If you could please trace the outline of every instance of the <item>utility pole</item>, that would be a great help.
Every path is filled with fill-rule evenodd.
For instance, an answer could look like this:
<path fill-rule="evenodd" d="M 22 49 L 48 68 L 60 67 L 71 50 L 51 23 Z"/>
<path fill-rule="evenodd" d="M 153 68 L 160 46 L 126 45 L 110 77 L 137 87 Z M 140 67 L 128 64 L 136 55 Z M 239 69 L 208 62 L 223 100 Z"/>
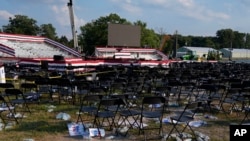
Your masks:
<path fill-rule="evenodd" d="M 178 43 L 178 31 L 176 29 L 175 34 L 176 37 L 175 40 L 176 38 L 175 43 L 175 53 L 174 51 L 175 55 L 174 53 L 175 57 L 174 55 L 175 59 L 177 57 L 177 53 Z"/>
<path fill-rule="evenodd" d="M 80 48 L 78 46 L 78 41 L 76 33 L 77 33 L 76 29 L 75 28 L 74 18 L 73 5 L 72 0 L 69 0 L 69 3 L 67 5 L 69 9 L 69 13 L 71 26 L 73 40 L 74 44 L 74 48 L 78 51 L 80 51 Z"/>

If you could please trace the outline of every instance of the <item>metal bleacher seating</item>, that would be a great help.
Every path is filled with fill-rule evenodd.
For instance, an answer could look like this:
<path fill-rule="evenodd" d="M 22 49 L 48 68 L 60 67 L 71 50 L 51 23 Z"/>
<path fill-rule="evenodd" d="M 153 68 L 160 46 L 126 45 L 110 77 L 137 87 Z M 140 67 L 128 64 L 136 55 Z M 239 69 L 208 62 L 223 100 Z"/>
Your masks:
<path fill-rule="evenodd" d="M 43 42 L 20 42 L 10 41 L 8 40 L 1 43 L 12 48 L 16 51 L 15 52 L 16 57 L 20 57 L 35 58 L 46 58 L 51 57 L 54 55 L 62 55 L 66 57 L 70 56 L 69 55 L 68 52 L 66 52 Z"/>

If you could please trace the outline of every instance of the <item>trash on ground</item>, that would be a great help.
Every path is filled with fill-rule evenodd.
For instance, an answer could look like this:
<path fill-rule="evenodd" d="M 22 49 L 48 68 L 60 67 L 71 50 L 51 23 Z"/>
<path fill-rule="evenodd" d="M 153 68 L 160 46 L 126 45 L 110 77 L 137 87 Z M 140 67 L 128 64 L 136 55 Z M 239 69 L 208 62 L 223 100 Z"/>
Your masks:
<path fill-rule="evenodd" d="M 89 136 L 93 138 L 94 137 L 105 137 L 105 130 L 100 128 L 89 128 Z"/>
<path fill-rule="evenodd" d="M 210 115 L 204 115 L 205 118 L 209 119 L 213 119 L 214 120 L 219 119 L 217 117 Z"/>
<path fill-rule="evenodd" d="M 69 135 L 72 136 L 84 135 L 84 133 L 85 129 L 83 124 L 77 123 L 71 122 L 73 123 L 68 123 L 67 125 L 68 127 Z"/>
<path fill-rule="evenodd" d="M 61 113 L 57 114 L 56 119 L 58 119 L 69 120 L 71 118 L 69 114 L 60 112 Z"/>
<path fill-rule="evenodd" d="M 193 121 L 189 122 L 189 125 L 195 127 L 199 127 L 207 124 L 208 123 L 202 120 L 196 120 L 198 121 Z"/>

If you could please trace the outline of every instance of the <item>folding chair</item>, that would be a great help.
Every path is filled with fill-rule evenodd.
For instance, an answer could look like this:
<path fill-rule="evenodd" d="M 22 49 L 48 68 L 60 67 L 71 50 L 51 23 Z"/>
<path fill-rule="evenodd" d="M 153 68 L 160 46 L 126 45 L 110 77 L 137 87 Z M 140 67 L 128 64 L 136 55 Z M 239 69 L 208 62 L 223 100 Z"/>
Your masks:
<path fill-rule="evenodd" d="M 200 108 L 200 106 L 201 102 L 189 102 L 191 103 L 187 103 L 184 108 L 183 111 L 179 112 L 177 111 L 175 116 L 171 116 L 170 118 L 172 126 L 173 125 L 166 139 L 167 140 L 171 137 L 171 133 L 172 134 L 175 129 L 181 138 L 182 136 L 182 134 L 185 130 L 188 127 L 191 131 L 194 136 L 195 140 L 196 138 L 196 136 L 194 131 L 190 125 L 189 123 L 194 120 L 194 116 L 198 111 Z M 185 124 L 183 126 L 177 126 L 181 123 Z M 177 128 L 179 127 L 179 129 Z"/>
<path fill-rule="evenodd" d="M 52 93 L 50 88 L 49 79 L 50 78 L 39 78 L 41 79 L 36 79 L 35 81 L 35 85 L 36 83 L 38 90 L 38 94 L 39 92 L 42 99 L 46 98 L 50 99 L 47 101 L 53 101 Z M 49 96 L 44 96 L 47 95 Z"/>
<path fill-rule="evenodd" d="M 75 96 L 73 91 L 72 84 L 70 80 L 65 78 L 64 78 L 57 79 L 60 81 L 57 83 L 58 89 L 58 100 L 60 105 L 62 100 L 66 102 L 70 102 L 68 103 L 72 102 L 70 103 L 75 104 Z"/>
<path fill-rule="evenodd" d="M 143 133 L 146 140 L 146 137 L 145 130 L 154 130 L 158 129 L 158 135 L 162 136 L 162 120 L 165 109 L 165 105 L 166 101 L 165 97 L 159 96 L 147 96 L 143 97 L 141 105 L 141 111 L 139 127 L 139 134 Z M 144 126 L 144 120 L 145 118 L 150 119 L 156 119 L 158 120 L 156 124 L 158 125 L 153 126 L 147 125 L 149 126 Z"/>
<path fill-rule="evenodd" d="M 72 84 L 74 94 L 76 99 L 73 101 L 78 102 L 81 104 L 83 102 L 80 100 L 83 100 L 83 97 L 89 93 L 89 90 L 91 86 L 89 82 L 84 80 L 80 81 L 82 80 L 78 81 L 73 81 Z"/>
<path fill-rule="evenodd" d="M 11 88 L 9 89 L 5 89 L 5 94 L 8 100 L 7 102 L 9 102 L 12 106 L 23 105 L 19 107 L 23 108 L 21 109 L 22 115 L 23 118 L 25 112 L 27 112 L 31 114 L 31 112 L 26 99 L 23 93 L 20 89 L 15 88 Z"/>
<path fill-rule="evenodd" d="M 240 95 L 240 89 L 230 88 L 229 87 L 225 93 L 225 96 L 221 99 L 220 106 L 220 110 L 227 116 L 229 114 L 234 113 L 232 112 L 236 111 L 238 115 L 239 110 L 237 108 L 237 104 L 239 101 L 237 100 L 239 95 Z"/>
<path fill-rule="evenodd" d="M 6 126 L 8 123 L 8 122 L 13 121 L 17 124 L 19 123 L 17 117 L 16 119 L 15 107 L 11 105 L 9 105 L 3 96 L 0 95 L 0 118 L 2 121 L 4 125 L 5 128 Z"/>
<path fill-rule="evenodd" d="M 85 95 L 81 101 L 81 103 L 78 114 L 79 114 L 77 120 L 77 122 L 81 121 L 83 124 L 83 122 L 88 120 L 88 117 L 89 115 L 92 116 L 97 112 L 99 103 L 102 98 L 102 95 Z M 85 116 L 85 120 L 84 118 Z"/>
<path fill-rule="evenodd" d="M 1 93 L 2 92 L 4 92 L 4 89 L 9 88 L 14 88 L 14 85 L 11 83 L 0 83 L 0 89 L 2 89 Z"/>
<path fill-rule="evenodd" d="M 104 99 L 100 100 L 97 111 L 94 116 L 95 116 L 94 119 L 93 125 L 97 127 L 98 129 L 100 128 L 109 127 L 109 130 L 113 129 L 112 128 L 112 127 L 116 127 L 115 120 L 115 116 L 116 118 L 117 111 L 119 107 L 120 99 L 114 98 L 102 98 Z M 110 110 L 109 107 L 116 107 L 116 109 Z M 106 123 L 105 121 L 106 119 Z"/>
<path fill-rule="evenodd" d="M 40 103 L 40 93 L 38 93 L 38 88 L 36 84 L 34 83 L 22 83 L 20 86 L 20 90 L 22 91 L 24 96 L 26 100 L 26 102 L 31 103 Z"/>
<path fill-rule="evenodd" d="M 118 95 L 111 95 L 112 98 L 120 98 L 119 107 L 117 111 L 119 115 L 118 120 L 118 128 L 121 128 L 123 126 L 128 126 L 129 129 L 136 127 L 140 128 L 139 127 L 139 124 L 137 120 L 138 120 L 141 113 L 139 109 L 136 109 L 131 106 L 128 102 L 130 100 L 128 100 L 130 95 L 128 94 L 122 94 Z M 126 132 L 121 134 L 121 135 L 126 136 L 128 132 L 128 131 Z M 110 111 L 110 108 L 109 109 Z"/>

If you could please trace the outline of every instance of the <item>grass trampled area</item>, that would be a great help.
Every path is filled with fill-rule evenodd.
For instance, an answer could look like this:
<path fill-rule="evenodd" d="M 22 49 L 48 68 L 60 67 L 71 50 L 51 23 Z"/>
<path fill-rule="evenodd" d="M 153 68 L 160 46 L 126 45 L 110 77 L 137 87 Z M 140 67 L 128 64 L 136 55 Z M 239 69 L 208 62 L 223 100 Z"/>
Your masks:
<path fill-rule="evenodd" d="M 76 122 L 77 118 L 77 114 L 79 106 L 79 104 L 74 105 L 67 103 L 63 103 L 59 104 L 58 101 L 48 103 L 50 102 L 43 102 L 38 105 L 34 104 L 29 105 L 32 112 L 31 114 L 25 113 L 26 117 L 21 120 L 19 124 L 10 129 L 5 129 L 7 130 L 0 131 L 1 140 L 8 141 L 22 141 L 25 139 L 32 139 L 36 141 L 45 141 L 49 140 L 58 141 L 82 140 L 82 137 L 70 137 L 68 132 L 67 123 Z M 210 137 L 211 141 L 229 141 L 229 125 L 232 123 L 239 123 L 241 120 L 244 113 L 241 112 L 238 116 L 234 113 L 227 115 L 224 113 L 219 112 L 219 113 L 215 112 L 213 113 L 203 113 L 203 115 L 208 114 L 217 117 L 217 119 L 207 119 L 202 115 L 200 119 L 204 120 L 208 123 L 206 125 L 199 127 L 193 127 L 194 130 L 202 133 Z M 144 139 L 143 135 L 138 135 L 138 129 L 133 129 L 129 131 L 128 136 L 120 138 L 116 140 L 142 140 Z M 59 120 L 61 119 L 56 119 L 56 115 L 61 112 L 68 113 L 71 117 L 69 121 Z M 168 124 L 163 124 L 163 135 L 167 134 L 170 130 L 172 126 Z M 165 113 L 164 117 L 171 115 L 173 109 L 169 108 L 169 112 Z M 55 106 L 52 112 L 48 112 L 48 107 L 51 105 Z M 154 136 L 154 130 L 146 133 L 147 136 Z M 107 134 L 111 133 L 112 135 L 112 131 L 107 131 Z M 190 132 L 187 129 L 186 132 Z"/>

